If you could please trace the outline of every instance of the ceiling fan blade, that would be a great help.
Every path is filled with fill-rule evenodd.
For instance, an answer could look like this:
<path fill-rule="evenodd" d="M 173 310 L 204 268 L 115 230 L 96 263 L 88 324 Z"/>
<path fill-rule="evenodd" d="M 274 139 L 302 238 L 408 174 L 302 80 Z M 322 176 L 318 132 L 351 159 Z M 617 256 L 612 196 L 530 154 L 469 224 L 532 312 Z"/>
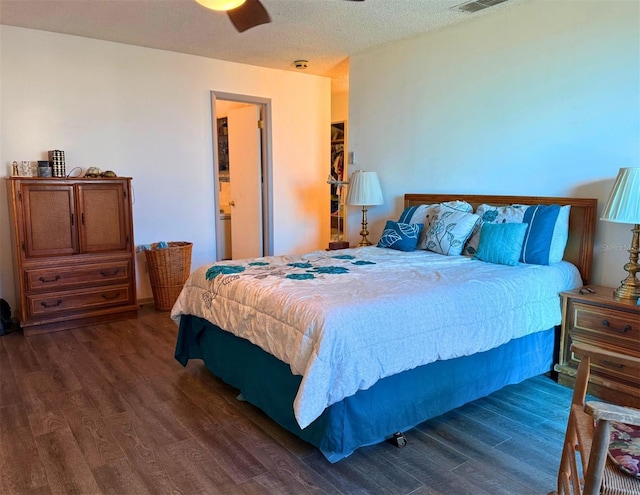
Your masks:
<path fill-rule="evenodd" d="M 271 18 L 264 7 L 259 0 L 246 0 L 246 2 L 240 6 L 227 12 L 230 19 L 237 31 L 242 32 L 259 25 L 271 22 Z"/>

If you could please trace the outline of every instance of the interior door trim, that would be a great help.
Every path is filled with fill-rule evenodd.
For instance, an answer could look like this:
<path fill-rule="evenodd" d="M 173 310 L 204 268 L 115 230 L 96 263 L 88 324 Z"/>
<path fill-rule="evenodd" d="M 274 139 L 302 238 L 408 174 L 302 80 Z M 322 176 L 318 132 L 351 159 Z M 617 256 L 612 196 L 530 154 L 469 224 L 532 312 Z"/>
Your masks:
<path fill-rule="evenodd" d="M 212 133 L 212 142 L 214 177 L 214 200 L 216 207 L 219 207 L 219 191 L 218 144 L 216 118 L 216 101 L 221 100 L 239 102 L 258 105 L 263 122 L 263 126 L 261 130 L 261 155 L 262 177 L 262 196 L 263 252 L 264 256 L 273 255 L 273 187 L 272 148 L 272 120 L 271 99 L 247 95 L 215 91 L 211 91 Z M 216 232 L 220 232 L 224 228 L 217 211 L 215 217 Z M 216 259 L 221 259 L 219 255 L 216 242 Z"/>

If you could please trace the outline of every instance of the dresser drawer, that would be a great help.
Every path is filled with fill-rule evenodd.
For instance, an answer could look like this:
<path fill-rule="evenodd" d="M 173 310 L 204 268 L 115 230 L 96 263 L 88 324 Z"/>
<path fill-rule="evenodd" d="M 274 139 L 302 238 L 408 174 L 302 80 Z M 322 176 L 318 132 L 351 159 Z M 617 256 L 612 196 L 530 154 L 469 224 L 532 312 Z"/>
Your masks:
<path fill-rule="evenodd" d="M 123 261 L 65 267 L 25 269 L 26 288 L 28 292 L 41 291 L 64 290 L 76 287 L 112 284 L 126 284 L 131 276 L 130 261 Z"/>
<path fill-rule="evenodd" d="M 618 347 L 627 352 L 631 351 L 640 356 L 640 319 L 637 312 L 633 313 L 612 308 L 607 308 L 574 302 L 573 307 L 573 325 L 570 331 L 573 338 L 583 341 Z"/>
<path fill-rule="evenodd" d="M 29 317 L 34 317 L 71 311 L 95 309 L 105 307 L 131 302 L 131 289 L 129 285 L 120 285 L 116 286 L 112 286 L 54 293 L 47 293 L 27 296 L 27 309 Z"/>

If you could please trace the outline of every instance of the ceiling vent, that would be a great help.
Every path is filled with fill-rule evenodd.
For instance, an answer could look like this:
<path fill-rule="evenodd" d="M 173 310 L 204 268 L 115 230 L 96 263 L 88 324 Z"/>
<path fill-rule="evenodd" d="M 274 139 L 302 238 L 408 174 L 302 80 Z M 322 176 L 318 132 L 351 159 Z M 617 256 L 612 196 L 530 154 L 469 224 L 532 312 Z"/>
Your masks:
<path fill-rule="evenodd" d="M 475 1 L 468 2 L 452 7 L 452 9 L 471 13 L 479 11 L 496 5 L 504 2 L 508 0 L 473 0 Z"/>

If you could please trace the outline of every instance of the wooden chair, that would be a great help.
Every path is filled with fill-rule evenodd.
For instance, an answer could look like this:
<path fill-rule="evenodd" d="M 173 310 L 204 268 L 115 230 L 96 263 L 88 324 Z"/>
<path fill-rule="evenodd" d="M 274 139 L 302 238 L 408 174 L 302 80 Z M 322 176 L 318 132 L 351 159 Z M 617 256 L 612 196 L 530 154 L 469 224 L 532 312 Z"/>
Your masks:
<path fill-rule="evenodd" d="M 550 495 L 595 495 L 599 494 L 616 495 L 640 495 L 640 479 L 624 473 L 607 456 L 610 439 L 610 421 L 640 426 L 640 410 L 599 402 L 585 402 L 591 363 L 606 361 L 610 365 L 621 367 L 624 366 L 640 375 L 640 358 L 601 349 L 585 344 L 574 342 L 571 348 L 575 355 L 581 356 L 581 361 L 578 369 L 559 471 L 557 492 L 550 492 Z"/>

